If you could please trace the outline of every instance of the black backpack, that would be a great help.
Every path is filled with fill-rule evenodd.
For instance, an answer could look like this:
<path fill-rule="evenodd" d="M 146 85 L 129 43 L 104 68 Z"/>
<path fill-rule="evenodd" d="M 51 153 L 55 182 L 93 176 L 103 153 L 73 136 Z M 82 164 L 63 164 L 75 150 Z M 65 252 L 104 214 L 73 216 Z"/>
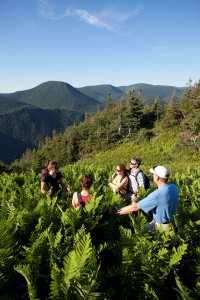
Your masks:
<path fill-rule="evenodd" d="M 144 186 L 145 190 L 148 190 L 150 187 L 150 180 L 148 176 L 141 170 L 140 170 L 136 173 L 135 178 L 137 182 L 138 184 L 138 182 L 137 178 L 139 173 L 142 172 L 142 173 L 144 180 Z"/>

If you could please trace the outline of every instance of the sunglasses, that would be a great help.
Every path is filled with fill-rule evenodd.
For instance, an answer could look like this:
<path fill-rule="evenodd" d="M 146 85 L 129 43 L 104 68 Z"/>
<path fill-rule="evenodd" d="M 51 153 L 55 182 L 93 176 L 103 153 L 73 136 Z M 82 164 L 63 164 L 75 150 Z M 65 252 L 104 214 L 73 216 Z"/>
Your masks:
<path fill-rule="evenodd" d="M 116 169 L 117 172 L 121 172 L 121 170 Z"/>
<path fill-rule="evenodd" d="M 137 163 L 132 163 L 130 160 L 130 164 L 133 165 L 137 165 Z"/>

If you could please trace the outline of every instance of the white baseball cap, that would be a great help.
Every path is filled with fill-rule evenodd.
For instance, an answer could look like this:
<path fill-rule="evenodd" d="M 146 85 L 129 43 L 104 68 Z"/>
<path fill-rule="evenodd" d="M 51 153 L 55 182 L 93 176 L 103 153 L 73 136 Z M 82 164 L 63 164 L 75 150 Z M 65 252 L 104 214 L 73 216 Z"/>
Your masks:
<path fill-rule="evenodd" d="M 170 174 L 168 169 L 163 166 L 155 166 L 149 170 L 150 173 L 155 174 L 160 177 L 164 179 L 167 179 L 168 178 Z"/>

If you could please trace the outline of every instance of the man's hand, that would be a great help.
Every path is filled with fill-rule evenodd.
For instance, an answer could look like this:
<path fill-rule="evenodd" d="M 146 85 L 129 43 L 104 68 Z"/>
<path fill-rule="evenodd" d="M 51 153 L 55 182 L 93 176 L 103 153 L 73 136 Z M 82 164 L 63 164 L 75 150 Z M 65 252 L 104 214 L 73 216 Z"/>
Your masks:
<path fill-rule="evenodd" d="M 127 214 L 131 213 L 136 212 L 141 209 L 139 207 L 137 204 L 133 203 L 129 205 L 117 210 L 117 214 L 121 215 L 123 214 Z"/>

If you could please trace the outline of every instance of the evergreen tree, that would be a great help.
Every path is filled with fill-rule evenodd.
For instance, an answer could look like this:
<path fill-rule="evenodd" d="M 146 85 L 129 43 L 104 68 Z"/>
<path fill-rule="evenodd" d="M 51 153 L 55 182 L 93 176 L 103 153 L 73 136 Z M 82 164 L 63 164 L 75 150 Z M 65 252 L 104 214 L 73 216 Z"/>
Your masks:
<path fill-rule="evenodd" d="M 129 92 L 129 94 L 126 112 L 126 123 L 128 131 L 128 136 L 131 137 L 132 133 L 136 133 L 140 128 L 141 126 L 141 122 L 143 115 L 143 105 L 140 99 L 135 98 L 134 94 L 134 90 L 133 90 Z"/>
<path fill-rule="evenodd" d="M 161 123 L 162 123 L 163 128 L 171 128 L 177 126 L 179 126 L 183 116 L 182 115 L 181 109 L 180 102 L 177 98 L 175 94 L 176 93 L 174 93 L 169 103 L 167 104 L 166 105 L 164 111 L 164 116 Z"/>
<path fill-rule="evenodd" d="M 188 88 L 184 94 L 181 100 L 181 106 L 184 118 L 183 119 L 181 123 L 182 135 L 181 133 L 182 141 L 182 145 L 191 147 L 195 150 L 200 151 L 200 117 L 199 119 L 200 113 L 200 81 L 192 86 L 191 87 L 191 83 Z"/>

